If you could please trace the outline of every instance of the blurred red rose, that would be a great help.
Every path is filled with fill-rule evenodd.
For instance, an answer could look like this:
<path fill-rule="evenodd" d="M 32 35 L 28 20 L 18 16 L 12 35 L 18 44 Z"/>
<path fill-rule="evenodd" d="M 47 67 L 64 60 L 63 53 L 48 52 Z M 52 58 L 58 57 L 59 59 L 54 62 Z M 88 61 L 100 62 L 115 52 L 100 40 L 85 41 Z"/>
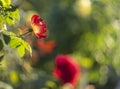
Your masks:
<path fill-rule="evenodd" d="M 52 40 L 47 41 L 43 40 L 39 40 L 41 41 L 37 41 L 37 48 L 38 48 L 41 55 L 43 56 L 47 54 L 51 54 L 52 53 L 54 48 L 56 45 L 56 41 Z"/>
<path fill-rule="evenodd" d="M 54 73 L 55 77 L 56 77 L 61 80 L 62 83 L 64 84 L 68 83 L 72 85 L 73 86 L 75 86 L 77 83 L 80 77 L 81 73 L 79 64 L 69 55 L 58 55 L 55 60 L 55 63 L 56 67 L 54 71 Z"/>
<path fill-rule="evenodd" d="M 45 33 L 47 30 L 46 29 L 46 25 L 43 21 L 42 18 L 41 18 L 37 15 L 36 14 L 32 16 L 31 19 L 31 26 L 33 30 L 33 32 L 37 38 L 46 38 L 47 36 L 46 37 Z"/>

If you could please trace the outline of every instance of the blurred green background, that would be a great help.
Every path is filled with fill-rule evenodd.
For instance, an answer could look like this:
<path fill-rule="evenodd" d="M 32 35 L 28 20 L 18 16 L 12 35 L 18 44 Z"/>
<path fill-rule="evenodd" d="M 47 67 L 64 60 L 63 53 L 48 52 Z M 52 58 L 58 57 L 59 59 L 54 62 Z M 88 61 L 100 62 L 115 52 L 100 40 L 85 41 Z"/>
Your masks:
<path fill-rule="evenodd" d="M 23 80 L 12 77 L 13 81 L 18 81 L 19 79 L 19 83 L 15 84 L 13 83 L 14 88 L 19 89 L 60 89 L 56 86 L 60 86 L 56 79 L 52 76 L 52 73 L 54 69 L 54 60 L 57 54 L 69 54 L 71 55 L 77 60 L 81 67 L 82 73 L 79 84 L 77 89 L 119 89 L 120 75 L 120 9 L 119 11 L 120 5 L 120 0 L 13 0 L 13 4 L 17 4 L 19 7 L 20 11 L 20 15 L 21 17 L 19 26 L 24 26 L 28 24 L 27 22 L 28 20 L 32 14 L 37 13 L 42 17 L 47 25 L 48 34 L 48 38 L 43 40 L 43 39 L 38 41 L 41 41 L 36 45 L 38 40 L 34 39 L 32 41 L 32 46 L 34 53 L 34 55 L 31 60 L 32 60 L 31 64 L 33 68 L 35 68 L 28 76 L 33 76 L 34 74 L 34 78 L 30 77 L 32 79 Z M 19 73 L 13 71 L 11 75 L 19 76 Z M 29 68 L 29 65 L 25 64 L 27 70 L 31 70 L 31 68 Z M 12 83 L 6 78 L 4 80 L 2 76 L 1 79 L 5 81 L 9 81 L 8 83 Z M 87 85 L 92 85 L 92 87 L 86 88 Z M 43 41 L 46 46 L 41 46 Z M 38 77 L 38 75 L 40 79 L 36 78 L 35 77 Z M 36 87 L 32 88 L 32 85 Z M 40 76 L 38 71 L 40 71 Z M 43 88 L 43 87 L 47 87 L 48 88 Z M 22 71 L 24 71 L 23 68 Z M 21 71 L 20 67 L 19 68 Z M 23 75 L 22 78 L 24 77 Z"/>

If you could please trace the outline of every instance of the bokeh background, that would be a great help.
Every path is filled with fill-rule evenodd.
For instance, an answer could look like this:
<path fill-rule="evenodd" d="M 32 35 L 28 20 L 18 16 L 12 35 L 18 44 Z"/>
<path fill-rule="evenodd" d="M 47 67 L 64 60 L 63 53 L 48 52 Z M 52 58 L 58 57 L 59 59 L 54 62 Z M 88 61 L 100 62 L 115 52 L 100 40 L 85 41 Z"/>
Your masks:
<path fill-rule="evenodd" d="M 24 60 L 24 64 L 22 61 L 22 64 L 12 60 L 18 57 L 8 54 L 9 58 L 11 58 L 7 64 L 7 66 L 2 65 L 1 69 L 0 80 L 7 83 L 5 84 L 1 82 L 0 86 L 6 86 L 6 88 L 1 88 L 4 89 L 58 89 L 62 86 L 60 83 L 53 75 L 55 57 L 59 54 L 69 54 L 78 62 L 80 66 L 81 72 L 80 80 L 76 88 L 77 89 L 120 89 L 120 9 L 119 11 L 120 5 L 120 0 L 12 0 L 13 4 L 18 5 L 20 12 L 20 23 L 12 28 L 20 27 L 24 27 L 29 25 L 29 20 L 34 13 L 40 14 L 38 15 L 43 18 L 47 26 L 48 33 L 48 39 L 37 39 L 33 37 L 29 36 L 26 39 L 32 47 L 33 51 L 33 56 L 31 57 L 27 55 L 21 60 Z"/>

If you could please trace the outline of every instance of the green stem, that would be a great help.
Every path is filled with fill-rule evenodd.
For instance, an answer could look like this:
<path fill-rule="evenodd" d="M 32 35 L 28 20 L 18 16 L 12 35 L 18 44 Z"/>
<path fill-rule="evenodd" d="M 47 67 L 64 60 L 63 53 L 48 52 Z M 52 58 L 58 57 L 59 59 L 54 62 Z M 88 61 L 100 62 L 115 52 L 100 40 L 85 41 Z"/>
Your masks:
<path fill-rule="evenodd" d="M 25 36 L 26 36 L 33 31 L 30 27 L 27 31 L 27 32 L 24 33 L 20 35 L 20 37 Z"/>
<path fill-rule="evenodd" d="M 20 35 L 20 37 L 22 37 L 27 35 L 31 32 L 29 31 L 26 32 Z"/>

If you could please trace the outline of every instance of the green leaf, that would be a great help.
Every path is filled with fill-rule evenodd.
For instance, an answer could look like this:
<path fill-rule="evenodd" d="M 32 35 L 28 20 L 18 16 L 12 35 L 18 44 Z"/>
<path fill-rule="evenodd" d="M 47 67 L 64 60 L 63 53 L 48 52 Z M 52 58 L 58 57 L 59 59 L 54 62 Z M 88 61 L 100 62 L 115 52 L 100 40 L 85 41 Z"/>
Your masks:
<path fill-rule="evenodd" d="M 3 6 L 5 7 L 9 7 L 11 3 L 11 0 L 1 0 Z"/>
<path fill-rule="evenodd" d="M 16 34 L 12 32 L 7 32 L 5 33 L 11 36 L 14 36 L 15 38 Z"/>
<path fill-rule="evenodd" d="M 10 44 L 10 47 L 15 48 L 17 48 L 18 52 L 18 53 L 22 58 L 25 54 L 25 50 L 29 51 L 31 56 L 32 52 L 32 50 L 30 45 L 24 40 L 18 37 L 14 36 L 12 36 L 9 44 Z"/>
<path fill-rule="evenodd" d="M 10 41 L 10 47 L 15 48 L 19 47 L 21 44 L 21 38 L 16 37 L 12 37 Z"/>
<path fill-rule="evenodd" d="M 17 47 L 17 50 L 20 57 L 23 57 L 25 54 L 25 47 L 21 45 L 22 46 Z"/>
<path fill-rule="evenodd" d="M 26 50 L 30 52 L 30 55 L 32 55 L 32 50 L 30 45 L 28 44 L 30 43 L 25 42 L 27 41 L 22 40 L 22 43 Z"/>
<path fill-rule="evenodd" d="M 0 0 L 0 6 L 2 6 L 2 2 Z"/>
<path fill-rule="evenodd" d="M 4 56 L 5 55 L 0 55 L 0 62 L 3 60 Z"/>
<path fill-rule="evenodd" d="M 0 27 L 2 27 L 3 29 L 5 21 L 4 19 L 4 16 L 0 15 Z"/>
<path fill-rule="evenodd" d="M 48 80 L 46 83 L 47 88 L 48 87 L 55 88 L 58 86 L 55 84 L 55 82 Z"/>
<path fill-rule="evenodd" d="M 3 48 L 3 43 L 1 39 L 0 40 L 0 50 L 4 49 Z"/>
<path fill-rule="evenodd" d="M 6 18 L 6 22 L 10 25 L 14 24 L 16 22 L 18 22 L 16 21 L 20 19 L 19 12 L 19 10 L 18 9 L 14 10 L 16 11 L 8 12 Z"/>
<path fill-rule="evenodd" d="M 6 44 L 8 44 L 9 43 L 11 39 L 9 35 L 3 34 L 3 37 Z"/>

